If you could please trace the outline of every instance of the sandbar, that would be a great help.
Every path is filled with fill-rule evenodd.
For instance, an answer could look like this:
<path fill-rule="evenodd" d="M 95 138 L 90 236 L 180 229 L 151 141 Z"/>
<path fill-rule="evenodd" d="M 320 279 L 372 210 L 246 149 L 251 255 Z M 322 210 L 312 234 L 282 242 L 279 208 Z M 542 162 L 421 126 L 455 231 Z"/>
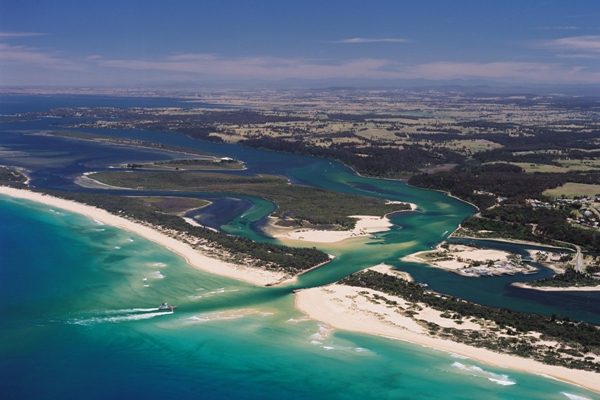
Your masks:
<path fill-rule="evenodd" d="M 0 194 L 15 198 L 29 200 L 75 213 L 84 215 L 108 225 L 114 226 L 134 233 L 167 248 L 185 258 L 189 265 L 203 271 L 262 286 L 287 279 L 285 274 L 266 270 L 255 267 L 238 265 L 208 256 L 190 246 L 155 229 L 112 214 L 104 210 L 76 202 L 26 190 L 0 186 Z"/>
<path fill-rule="evenodd" d="M 296 293 L 296 307 L 313 319 L 324 322 L 338 329 L 376 335 L 409 342 L 464 356 L 494 366 L 544 375 L 581 386 L 600 393 L 600 374 L 589 371 L 570 369 L 564 367 L 548 365 L 529 359 L 495 352 L 452 341 L 429 336 L 425 328 L 413 319 L 396 312 L 385 303 L 377 304 L 368 300 L 362 293 L 374 293 L 398 302 L 399 306 L 410 307 L 403 299 L 370 289 L 335 284 L 303 290 Z M 456 325 L 453 320 L 439 317 L 441 312 L 425 308 L 419 312 L 418 318 L 437 323 L 441 326 L 449 326 L 460 329 L 478 329 L 476 324 L 466 321 L 461 325 Z"/>
<path fill-rule="evenodd" d="M 600 291 L 600 285 L 596 286 L 582 286 L 560 287 L 548 287 L 550 286 L 542 287 L 534 287 L 522 282 L 515 282 L 510 285 L 525 289 L 529 289 L 543 291 L 551 292 L 570 291 Z"/>
<path fill-rule="evenodd" d="M 355 237 L 366 236 L 376 232 L 381 232 L 389 230 L 393 225 L 387 217 L 367 216 L 355 216 L 350 217 L 358 219 L 354 229 L 341 231 L 331 230 L 305 229 L 295 229 L 288 232 L 273 235 L 276 238 L 289 239 L 319 243 L 332 243 Z"/>

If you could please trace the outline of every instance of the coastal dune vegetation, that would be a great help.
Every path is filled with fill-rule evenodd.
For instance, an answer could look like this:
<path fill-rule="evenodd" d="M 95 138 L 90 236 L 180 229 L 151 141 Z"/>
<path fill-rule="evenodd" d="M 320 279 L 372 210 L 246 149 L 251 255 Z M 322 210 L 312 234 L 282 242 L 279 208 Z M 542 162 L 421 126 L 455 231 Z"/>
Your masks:
<path fill-rule="evenodd" d="M 108 171 L 93 174 L 88 177 L 108 185 L 135 189 L 156 190 L 184 190 L 219 193 L 228 193 L 258 197 L 268 200 L 276 204 L 277 208 L 272 215 L 280 219 L 279 225 L 300 227 L 305 226 L 325 226 L 336 229 L 353 229 L 358 219 L 349 216 L 356 215 L 370 215 L 382 217 L 388 213 L 412 209 L 408 203 L 390 203 L 384 199 L 365 196 L 340 193 L 324 189 L 298 185 L 291 185 L 287 179 L 269 175 L 253 176 L 242 176 L 226 174 L 187 171 L 173 172 L 136 172 Z"/>

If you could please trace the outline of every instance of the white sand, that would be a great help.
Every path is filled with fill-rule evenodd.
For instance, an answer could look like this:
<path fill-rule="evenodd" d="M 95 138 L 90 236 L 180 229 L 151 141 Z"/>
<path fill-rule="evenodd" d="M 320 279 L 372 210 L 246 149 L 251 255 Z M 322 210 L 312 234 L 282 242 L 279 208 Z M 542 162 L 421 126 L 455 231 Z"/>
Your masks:
<path fill-rule="evenodd" d="M 567 291 L 600 291 L 600 286 L 592 286 L 584 287 L 586 286 L 568 287 L 534 287 L 530 286 L 525 283 L 515 282 L 510 285 L 526 289 L 530 289 L 535 290 L 552 292 Z"/>
<path fill-rule="evenodd" d="M 600 374 L 588 371 L 574 370 L 562 367 L 546 365 L 536 361 L 509 355 L 496 353 L 489 350 L 469 346 L 464 344 L 429 336 L 424 328 L 412 319 L 396 312 L 384 303 L 376 304 L 368 300 L 358 292 L 376 293 L 389 299 L 397 301 L 400 306 L 407 308 L 409 307 L 404 300 L 379 292 L 367 289 L 342 285 L 331 285 L 326 287 L 308 289 L 297 292 L 296 306 L 312 318 L 327 323 L 336 328 L 394 338 L 465 356 L 491 365 L 545 375 L 582 386 L 593 391 L 600 392 Z M 475 329 L 476 324 L 466 321 L 461 325 L 456 325 L 453 320 L 439 317 L 440 312 L 425 308 L 415 317 L 437 323 L 442 326 L 452 326 L 458 329 Z"/>
<path fill-rule="evenodd" d="M 383 274 L 393 276 L 408 281 L 412 282 L 413 280 L 412 276 L 406 272 L 393 269 L 392 267 L 384 263 L 381 263 L 377 265 L 367 269 Z"/>
<path fill-rule="evenodd" d="M 193 267 L 204 271 L 262 286 L 285 279 L 287 277 L 282 273 L 277 273 L 249 266 L 242 266 L 206 256 L 189 245 L 149 227 L 133 222 L 121 217 L 111 214 L 104 210 L 79 203 L 25 190 L 16 189 L 7 187 L 0 187 L 0 194 L 10 196 L 14 198 L 24 199 L 37 202 L 87 216 L 103 223 L 127 230 L 159 244 L 180 255 Z"/>
<path fill-rule="evenodd" d="M 354 229 L 345 231 L 331 231 L 311 229 L 296 229 L 292 231 L 275 235 L 274 237 L 279 238 L 299 240 L 310 242 L 323 243 L 332 243 L 344 240 L 349 238 L 361 236 L 366 236 L 372 233 L 386 231 L 390 229 L 393 225 L 387 217 L 365 216 L 350 216 L 353 218 L 357 218 L 358 220 Z"/>

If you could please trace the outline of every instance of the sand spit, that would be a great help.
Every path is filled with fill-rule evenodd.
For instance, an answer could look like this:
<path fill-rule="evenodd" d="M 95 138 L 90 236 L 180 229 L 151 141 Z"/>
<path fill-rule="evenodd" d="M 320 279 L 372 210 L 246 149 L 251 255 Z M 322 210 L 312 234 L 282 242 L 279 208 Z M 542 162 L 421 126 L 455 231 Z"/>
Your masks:
<path fill-rule="evenodd" d="M 327 323 L 336 328 L 393 338 L 468 357 L 490 365 L 544 375 L 575 384 L 600 393 L 600 374 L 588 371 L 570 369 L 563 367 L 547 365 L 533 360 L 494 352 L 489 350 L 429 336 L 425 327 L 412 318 L 396 312 L 396 307 L 390 307 L 383 302 L 373 302 L 373 293 L 397 302 L 402 307 L 410 310 L 411 306 L 403 299 L 370 289 L 334 284 L 329 286 L 308 289 L 297 292 L 296 307 L 314 319 Z M 440 317 L 440 312 L 424 306 L 418 313 L 418 318 L 433 322 L 443 327 L 450 326 L 459 329 L 482 329 L 478 324 L 467 321 L 457 326 L 453 320 Z"/>
<path fill-rule="evenodd" d="M 291 231 L 274 235 L 277 238 L 298 240 L 319 243 L 332 243 L 341 241 L 350 238 L 362 236 L 367 236 L 372 233 L 386 231 L 390 229 L 393 225 L 387 217 L 367 216 L 355 216 L 350 217 L 358 219 L 355 228 L 351 230 L 342 231 L 307 229 L 295 229 Z"/>
<path fill-rule="evenodd" d="M 249 266 L 243 266 L 223 261 L 213 257 L 209 257 L 191 246 L 152 228 L 109 213 L 104 210 L 72 201 L 26 190 L 4 187 L 0 187 L 0 194 L 36 202 L 63 209 L 75 213 L 81 214 L 106 224 L 130 231 L 167 248 L 185 258 L 188 263 L 195 268 L 211 273 L 263 286 L 274 282 L 281 281 L 287 278 L 283 273 L 278 273 Z"/>

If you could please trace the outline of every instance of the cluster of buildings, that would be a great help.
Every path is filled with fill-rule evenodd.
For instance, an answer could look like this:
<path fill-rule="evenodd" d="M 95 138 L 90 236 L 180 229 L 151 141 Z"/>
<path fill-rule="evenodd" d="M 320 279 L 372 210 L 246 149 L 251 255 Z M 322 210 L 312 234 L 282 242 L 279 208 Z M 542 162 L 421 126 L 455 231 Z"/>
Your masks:
<path fill-rule="evenodd" d="M 471 266 L 464 268 L 460 271 L 461 274 L 469 276 L 490 276 L 506 274 L 513 275 L 520 272 L 524 274 L 529 274 L 536 273 L 538 270 L 530 270 L 524 266 L 508 260 L 506 261 L 497 261 L 490 265 L 475 266 Z"/>
<path fill-rule="evenodd" d="M 545 208 L 549 209 L 557 207 L 561 205 L 579 206 L 580 217 L 576 216 L 568 217 L 567 222 L 587 228 L 600 229 L 600 213 L 598 210 L 600 207 L 595 207 L 593 203 L 597 203 L 600 202 L 600 198 L 591 199 L 588 197 L 582 197 L 580 198 L 558 198 L 552 203 L 544 202 L 533 199 L 526 199 L 527 203 L 533 207 L 538 208 Z"/>

